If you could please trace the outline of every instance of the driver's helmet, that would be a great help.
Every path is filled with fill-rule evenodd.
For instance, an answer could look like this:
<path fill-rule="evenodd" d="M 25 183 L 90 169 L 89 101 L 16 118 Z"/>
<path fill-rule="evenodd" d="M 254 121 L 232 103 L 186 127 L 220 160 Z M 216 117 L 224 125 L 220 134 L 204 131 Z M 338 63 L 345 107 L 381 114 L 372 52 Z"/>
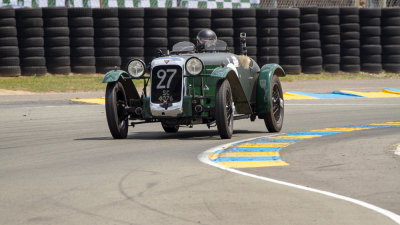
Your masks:
<path fill-rule="evenodd" d="M 196 38 L 197 40 L 197 44 L 198 48 L 200 46 L 204 47 L 206 46 L 210 46 L 215 44 L 217 40 L 217 36 L 214 31 L 213 31 L 210 29 L 202 29 L 198 34 Z"/>

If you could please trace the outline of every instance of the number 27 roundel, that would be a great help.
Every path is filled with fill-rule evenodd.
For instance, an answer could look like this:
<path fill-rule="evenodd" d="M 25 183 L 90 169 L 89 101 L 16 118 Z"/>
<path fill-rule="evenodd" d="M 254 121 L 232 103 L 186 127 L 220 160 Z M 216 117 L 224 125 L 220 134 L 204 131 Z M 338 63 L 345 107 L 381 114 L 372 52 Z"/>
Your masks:
<path fill-rule="evenodd" d="M 173 102 L 177 102 L 181 101 L 182 83 L 182 70 L 180 66 L 174 66 L 162 66 L 154 67 L 152 71 L 151 80 L 151 102 L 156 103 Z"/>

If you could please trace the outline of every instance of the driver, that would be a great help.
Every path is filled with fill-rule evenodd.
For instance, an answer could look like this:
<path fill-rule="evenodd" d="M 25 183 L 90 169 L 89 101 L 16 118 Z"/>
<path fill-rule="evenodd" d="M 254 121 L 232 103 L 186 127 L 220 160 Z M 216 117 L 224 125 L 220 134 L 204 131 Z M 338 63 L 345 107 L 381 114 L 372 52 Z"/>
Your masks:
<path fill-rule="evenodd" d="M 215 45 L 215 44 L 217 41 L 217 36 L 214 31 L 213 31 L 210 29 L 202 29 L 198 34 L 196 38 L 197 39 L 197 43 L 196 47 L 198 52 L 204 51 L 205 47 Z"/>

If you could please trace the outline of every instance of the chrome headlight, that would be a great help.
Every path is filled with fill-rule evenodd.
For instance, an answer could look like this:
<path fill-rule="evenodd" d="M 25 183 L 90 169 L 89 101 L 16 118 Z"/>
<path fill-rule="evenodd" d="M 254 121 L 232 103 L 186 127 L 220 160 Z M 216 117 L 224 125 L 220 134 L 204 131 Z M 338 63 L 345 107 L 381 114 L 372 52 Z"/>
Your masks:
<path fill-rule="evenodd" d="M 191 75 L 198 75 L 203 71 L 204 67 L 203 63 L 202 62 L 199 58 L 193 57 L 191 57 L 186 61 L 185 68 L 187 72 Z"/>
<path fill-rule="evenodd" d="M 136 59 L 134 59 L 129 62 L 127 67 L 128 69 L 128 73 L 132 76 L 136 78 L 143 76 L 146 70 L 146 68 L 145 64 L 142 60 Z"/>

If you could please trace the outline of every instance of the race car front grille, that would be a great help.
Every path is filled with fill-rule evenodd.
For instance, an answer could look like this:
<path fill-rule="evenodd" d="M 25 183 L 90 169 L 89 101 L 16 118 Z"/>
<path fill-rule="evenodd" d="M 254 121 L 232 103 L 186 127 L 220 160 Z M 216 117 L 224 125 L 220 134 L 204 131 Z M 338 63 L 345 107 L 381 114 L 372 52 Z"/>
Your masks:
<path fill-rule="evenodd" d="M 182 98 L 182 86 L 183 82 L 182 75 L 182 67 L 175 65 L 170 65 L 166 66 L 157 66 L 152 69 L 151 76 L 151 102 L 156 103 L 162 104 L 180 102 Z"/>

